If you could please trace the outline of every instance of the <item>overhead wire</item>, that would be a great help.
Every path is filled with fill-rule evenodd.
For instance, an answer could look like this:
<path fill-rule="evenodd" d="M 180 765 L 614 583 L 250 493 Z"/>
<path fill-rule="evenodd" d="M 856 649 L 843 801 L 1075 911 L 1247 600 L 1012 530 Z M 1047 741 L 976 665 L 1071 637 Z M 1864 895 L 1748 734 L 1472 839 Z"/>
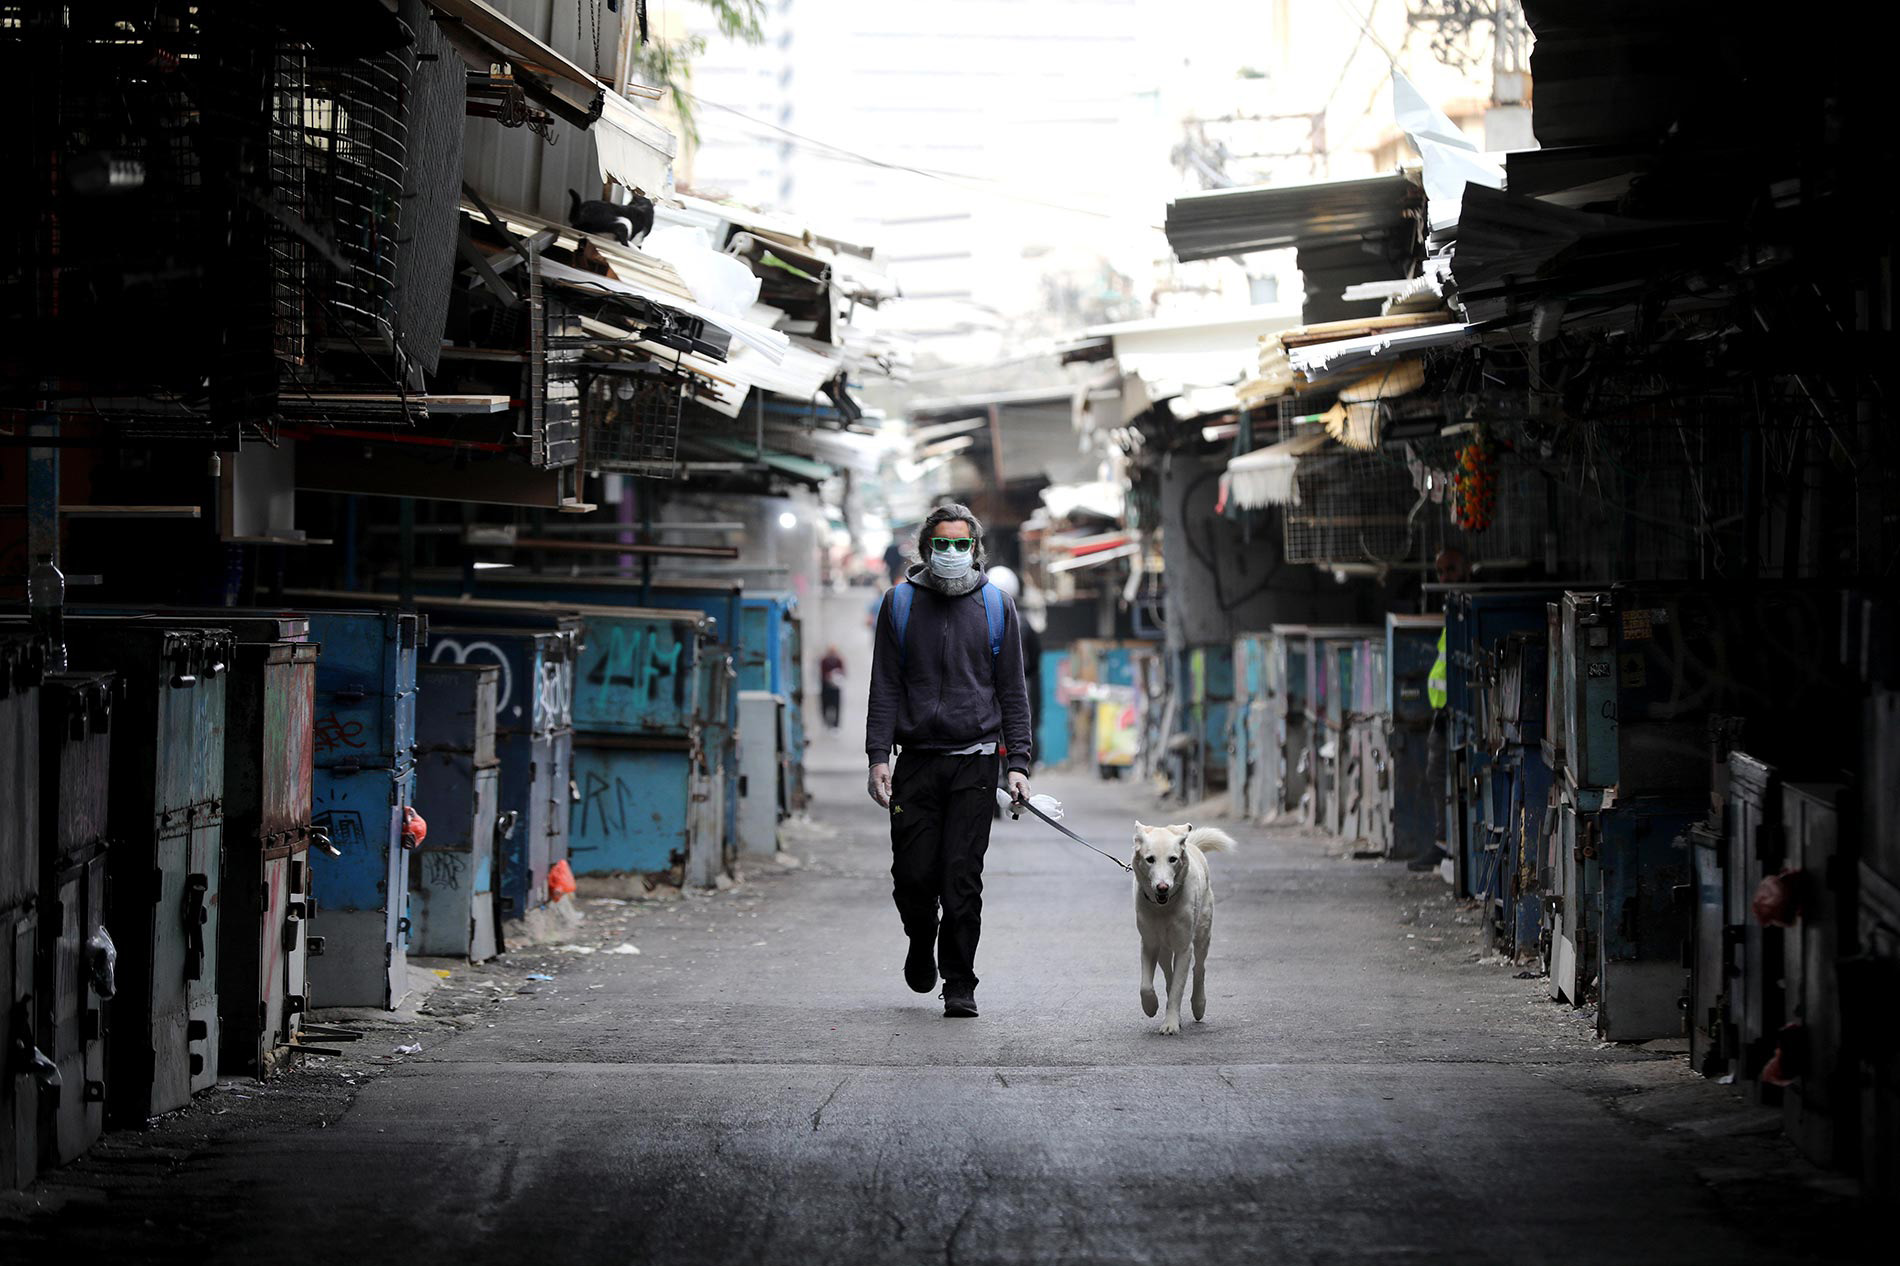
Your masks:
<path fill-rule="evenodd" d="M 974 193 L 989 195 L 1065 213 L 1163 231 L 1163 226 L 1132 216 L 1067 204 L 1007 187 L 989 177 L 922 167 L 877 157 L 798 132 L 775 123 L 748 115 L 734 107 L 682 90 L 682 94 L 699 105 L 721 111 L 757 128 L 762 128 L 787 138 L 797 146 L 815 149 L 833 159 L 911 175 L 942 183 Z"/>

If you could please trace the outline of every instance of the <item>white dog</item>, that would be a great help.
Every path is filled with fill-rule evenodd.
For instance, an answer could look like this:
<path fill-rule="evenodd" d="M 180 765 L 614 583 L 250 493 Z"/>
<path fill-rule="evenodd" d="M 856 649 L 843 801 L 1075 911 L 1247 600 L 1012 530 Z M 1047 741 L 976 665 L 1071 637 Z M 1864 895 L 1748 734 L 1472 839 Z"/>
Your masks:
<path fill-rule="evenodd" d="M 1136 921 L 1141 940 L 1140 998 L 1144 1013 L 1152 1018 L 1159 1007 L 1152 976 L 1159 961 L 1167 987 L 1167 1007 L 1160 1033 L 1171 1035 L 1180 1033 L 1180 1006 L 1192 956 L 1193 986 L 1191 1004 L 1194 1020 L 1201 1021 L 1205 1010 L 1205 969 L 1213 922 L 1214 896 L 1204 853 L 1235 850 L 1236 842 L 1216 828 L 1194 828 L 1190 825 L 1148 826 L 1136 823 L 1134 861 Z"/>

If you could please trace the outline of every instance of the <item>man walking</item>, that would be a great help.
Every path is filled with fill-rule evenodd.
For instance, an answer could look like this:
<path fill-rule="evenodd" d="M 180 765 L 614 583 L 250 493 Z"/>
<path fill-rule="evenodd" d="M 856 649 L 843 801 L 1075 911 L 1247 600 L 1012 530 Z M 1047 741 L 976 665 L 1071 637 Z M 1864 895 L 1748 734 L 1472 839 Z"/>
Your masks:
<path fill-rule="evenodd" d="M 976 1017 L 974 959 L 981 925 L 982 867 L 991 829 L 998 751 L 1005 755 L 1011 797 L 1028 797 L 1029 709 L 1018 615 L 1010 598 L 986 580 L 980 522 L 966 506 L 948 504 L 930 513 L 919 530 L 916 549 L 924 561 L 888 592 L 877 616 L 869 695 L 866 745 L 870 796 L 891 813 L 894 895 L 910 945 L 903 974 L 912 990 L 927 994 L 942 974 L 946 1017 Z M 892 751 L 902 753 L 893 774 Z"/>

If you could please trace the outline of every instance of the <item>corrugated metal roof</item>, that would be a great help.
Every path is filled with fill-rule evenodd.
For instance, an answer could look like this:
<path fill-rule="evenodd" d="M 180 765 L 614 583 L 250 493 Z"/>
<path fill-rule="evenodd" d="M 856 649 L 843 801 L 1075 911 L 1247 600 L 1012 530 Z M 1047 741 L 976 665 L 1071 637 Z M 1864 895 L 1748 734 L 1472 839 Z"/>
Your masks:
<path fill-rule="evenodd" d="M 1423 201 L 1421 188 L 1410 176 L 1398 175 L 1290 186 L 1226 189 L 1181 197 L 1169 205 L 1164 228 L 1170 244 L 1179 260 L 1192 261 L 1273 249 L 1302 248 L 1416 232 L 1408 219 Z"/>
<path fill-rule="evenodd" d="M 555 135 L 565 143 L 551 144 L 528 128 L 506 128 L 489 119 L 469 118 L 465 129 L 466 179 L 487 198 L 555 218 L 563 214 L 568 188 L 593 197 L 608 177 L 658 196 L 671 188 L 670 165 L 677 146 L 672 134 L 630 102 L 629 97 L 656 98 L 659 91 L 632 84 L 617 93 L 574 59 L 585 55 L 556 21 L 552 0 L 423 0 L 442 17 L 437 27 L 463 51 L 464 59 L 479 70 L 489 62 L 508 63 L 520 88 L 555 116 Z M 602 46 L 611 50 L 617 43 L 620 15 L 608 12 L 602 14 Z M 557 43 L 575 50 L 572 57 L 562 52 Z"/>

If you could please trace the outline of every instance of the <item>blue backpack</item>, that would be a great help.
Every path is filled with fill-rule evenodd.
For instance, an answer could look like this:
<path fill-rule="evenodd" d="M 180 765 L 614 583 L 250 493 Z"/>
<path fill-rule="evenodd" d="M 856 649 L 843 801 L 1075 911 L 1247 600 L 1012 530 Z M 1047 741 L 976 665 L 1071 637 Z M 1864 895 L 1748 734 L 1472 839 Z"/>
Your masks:
<path fill-rule="evenodd" d="M 987 620 L 990 644 L 993 657 L 1000 656 L 1005 628 L 1005 616 L 1002 593 L 993 584 L 985 583 L 981 589 Z M 890 595 L 895 632 L 899 647 L 901 668 L 906 652 L 905 638 L 915 592 L 911 582 L 904 580 L 892 588 Z"/>

